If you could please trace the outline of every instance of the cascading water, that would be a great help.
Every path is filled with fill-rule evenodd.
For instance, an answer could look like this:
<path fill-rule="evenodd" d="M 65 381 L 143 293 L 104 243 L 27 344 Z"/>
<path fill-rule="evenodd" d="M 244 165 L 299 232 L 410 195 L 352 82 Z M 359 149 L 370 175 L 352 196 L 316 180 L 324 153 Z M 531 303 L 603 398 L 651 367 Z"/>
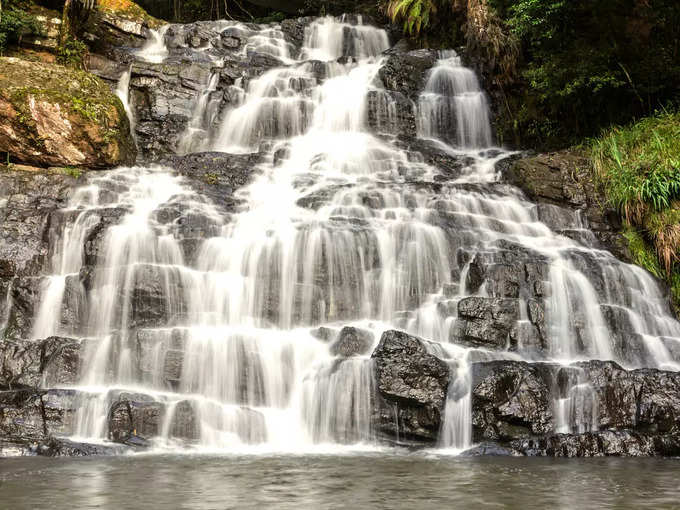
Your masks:
<path fill-rule="evenodd" d="M 149 30 L 149 37 L 146 44 L 137 52 L 137 57 L 147 62 L 156 63 L 162 63 L 169 53 L 164 40 L 166 33 L 170 26 L 166 25 L 157 30 Z"/>
<path fill-rule="evenodd" d="M 130 123 L 130 130 L 134 137 L 135 127 L 135 116 L 133 110 L 133 108 L 130 103 L 130 84 L 131 70 L 128 70 L 121 75 L 116 90 L 116 95 L 118 96 L 122 103 Z"/>
<path fill-rule="evenodd" d="M 132 394 L 164 416 L 156 434 L 159 445 L 193 444 L 226 450 L 261 449 L 300 451 L 324 444 L 377 444 L 371 413 L 375 391 L 373 362 L 365 355 L 348 358 L 333 355 L 327 343 L 313 335 L 311 328 L 352 324 L 372 333 L 374 345 L 384 330 L 397 327 L 430 340 L 437 355 L 449 361 L 451 376 L 439 446 L 459 450 L 471 444 L 471 360 L 531 357 L 520 336 L 517 352 L 498 352 L 455 345 L 457 303 L 467 296 L 496 296 L 493 287 L 466 288 L 473 255 L 496 255 L 507 242 L 536 253 L 550 267 L 544 301 L 550 358 L 562 361 L 595 358 L 620 360 L 601 307 L 621 309 L 648 350 L 642 365 L 677 369 L 662 339 L 680 337 L 680 327 L 666 312 L 662 293 L 652 277 L 604 252 L 555 233 L 540 220 L 535 205 L 526 201 L 518 190 L 498 182 L 494 164 L 508 153 L 493 147 L 486 99 L 473 72 L 463 67 L 454 52 L 442 52 L 415 107 L 418 136 L 465 161 L 459 177 L 453 180 L 401 147 L 394 137 L 370 132 L 367 122 L 367 96 L 382 89 L 378 76 L 389 42 L 384 30 L 326 17 L 310 24 L 298 57 L 276 25 L 259 28 L 221 21 L 226 34 L 246 39 L 242 54 L 263 53 L 278 59 L 281 65 L 250 80 L 237 79 L 228 92 L 237 99 L 225 112 L 210 111 L 211 95 L 219 89 L 219 64 L 195 102 L 194 114 L 179 144 L 179 152 L 210 149 L 235 154 L 260 153 L 253 182 L 237 193 L 241 206 L 229 215 L 167 167 L 124 168 L 96 175 L 74 194 L 53 230 L 54 251 L 32 337 L 40 338 L 59 333 L 82 337 L 85 352 L 79 389 L 81 396 L 73 434 L 79 437 L 105 439 L 110 406 L 123 394 Z M 589 430 L 579 410 L 594 400 L 586 382 L 579 380 L 556 395 L 557 431 Z M 144 61 L 161 62 L 169 53 L 163 41 L 165 26 L 137 56 Z M 67 321 L 59 313 L 64 299 L 77 300 L 80 321 Z M 521 295 L 521 325 L 530 326 L 531 299 Z M 397 111 L 388 94 L 381 95 L 385 112 Z M 199 218 L 200 234 L 190 233 L 184 226 Z M 95 232 L 98 245 L 91 253 L 86 247 Z"/>

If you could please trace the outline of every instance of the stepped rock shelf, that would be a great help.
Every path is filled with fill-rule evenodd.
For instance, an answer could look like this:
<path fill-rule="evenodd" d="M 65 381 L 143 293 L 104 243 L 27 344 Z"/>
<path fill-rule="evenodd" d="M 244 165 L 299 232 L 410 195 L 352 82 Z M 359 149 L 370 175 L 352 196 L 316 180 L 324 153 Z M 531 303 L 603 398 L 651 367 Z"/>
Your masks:
<path fill-rule="evenodd" d="M 136 166 L 89 173 L 81 181 L 60 173 L 0 173 L 0 452 L 5 455 L 93 455 L 136 451 L 307 452 L 408 447 L 471 455 L 623 456 L 680 455 L 680 325 L 670 312 L 666 291 L 651 275 L 614 257 L 591 230 L 588 217 L 557 203 L 534 203 L 505 179 L 501 167 L 512 154 L 494 145 L 487 100 L 474 74 L 453 51 L 406 50 L 357 16 L 305 18 L 267 25 L 215 22 L 165 26 L 150 32 L 142 48 L 114 48 L 93 60 L 95 73 L 112 82 L 128 116 L 139 153 Z"/>

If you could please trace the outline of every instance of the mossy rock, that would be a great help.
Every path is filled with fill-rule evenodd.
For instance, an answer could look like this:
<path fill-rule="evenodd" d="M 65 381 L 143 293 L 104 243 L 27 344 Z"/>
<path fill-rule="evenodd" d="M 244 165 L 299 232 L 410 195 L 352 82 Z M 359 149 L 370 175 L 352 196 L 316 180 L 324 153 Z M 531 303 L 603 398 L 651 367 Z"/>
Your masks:
<path fill-rule="evenodd" d="M 143 24 L 150 28 L 159 28 L 164 22 L 151 16 L 141 7 L 135 3 L 129 0 L 98 0 L 98 9 L 102 12 L 110 14 Z"/>
<path fill-rule="evenodd" d="M 86 72 L 68 69 L 59 65 L 25 61 L 15 58 L 0 58 L 0 152 L 6 152 L 13 161 L 46 167 L 50 166 L 104 168 L 133 163 L 136 153 L 128 120 L 121 102 L 118 98 L 102 80 Z"/>

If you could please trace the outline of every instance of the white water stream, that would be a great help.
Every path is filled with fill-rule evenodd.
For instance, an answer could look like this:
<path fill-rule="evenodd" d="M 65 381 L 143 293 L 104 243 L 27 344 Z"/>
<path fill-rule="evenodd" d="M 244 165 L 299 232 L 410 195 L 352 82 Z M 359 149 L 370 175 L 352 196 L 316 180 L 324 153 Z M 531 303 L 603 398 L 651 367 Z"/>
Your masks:
<path fill-rule="evenodd" d="M 75 193 L 66 209 L 32 336 L 39 339 L 54 334 L 81 335 L 86 346 L 80 389 L 84 396 L 76 420 L 75 437 L 105 439 L 108 407 L 120 391 L 136 393 L 166 404 L 159 444 L 174 448 L 175 416 L 187 401 L 195 413 L 199 431 L 194 443 L 203 448 L 236 451 L 303 451 L 377 445 L 371 419 L 374 392 L 373 367 L 367 355 L 340 361 L 329 352 L 329 344 L 312 336 L 314 327 L 353 324 L 373 332 L 376 344 L 384 330 L 397 327 L 441 344 L 438 353 L 450 362 L 452 376 L 439 447 L 459 450 L 471 445 L 470 355 L 521 359 L 521 354 L 486 352 L 449 343 L 456 315 L 440 313 L 470 294 L 465 287 L 469 259 L 458 254 L 495 251 L 501 240 L 532 249 L 550 262 L 545 303 L 551 358 L 566 362 L 578 359 L 618 359 L 601 305 L 616 306 L 628 315 L 635 333 L 643 337 L 650 365 L 677 369 L 662 339 L 680 337 L 680 326 L 669 316 L 661 290 L 651 276 L 601 251 L 561 236 L 539 221 L 536 208 L 511 187 L 498 185 L 494 162 L 508 154 L 493 147 L 488 107 L 475 75 L 451 52 L 442 53 L 417 104 L 418 133 L 450 154 L 467 158 L 459 178 L 442 182 L 440 172 L 367 127 L 367 94 L 381 88 L 377 75 L 389 44 L 385 31 L 324 17 L 308 26 L 301 54 L 296 60 L 278 28 L 264 27 L 249 37 L 246 51 L 261 51 L 280 57 L 284 64 L 239 87 L 240 103 L 222 114 L 220 123 L 207 109 L 220 75 L 213 73 L 200 96 L 179 147 L 180 153 L 206 149 L 241 154 L 266 150 L 253 182 L 237 193 L 245 205 L 229 216 L 167 168 L 124 168 L 91 176 L 88 185 Z M 580 381 L 559 400 L 557 431 L 588 430 L 577 411 L 593 398 L 586 385 Z M 83 297 L 83 322 L 78 328 L 60 317 L 67 283 L 84 269 L 86 254 L 96 261 L 88 266 L 89 291 L 77 286 Z M 155 33 L 138 58 L 161 63 L 168 53 L 163 41 L 167 27 Z M 114 210 L 123 211 L 120 220 L 105 227 L 96 254 L 85 253 L 85 238 Z M 200 235 L 190 236 L 181 225 L 199 218 Z M 595 290 L 593 275 L 603 281 L 603 290 Z M 224 24 L 245 32 L 240 24 Z"/>

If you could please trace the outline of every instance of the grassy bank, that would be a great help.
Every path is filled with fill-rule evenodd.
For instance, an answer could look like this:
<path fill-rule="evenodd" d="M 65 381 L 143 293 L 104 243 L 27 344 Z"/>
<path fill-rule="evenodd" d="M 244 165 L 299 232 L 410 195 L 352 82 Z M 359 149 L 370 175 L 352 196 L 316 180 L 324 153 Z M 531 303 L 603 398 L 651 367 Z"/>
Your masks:
<path fill-rule="evenodd" d="M 625 235 L 634 261 L 671 285 L 676 311 L 680 311 L 680 113 L 664 112 L 626 126 L 609 128 L 599 137 L 591 142 L 591 149 L 597 175 L 612 206 L 619 211 L 627 227 Z"/>

